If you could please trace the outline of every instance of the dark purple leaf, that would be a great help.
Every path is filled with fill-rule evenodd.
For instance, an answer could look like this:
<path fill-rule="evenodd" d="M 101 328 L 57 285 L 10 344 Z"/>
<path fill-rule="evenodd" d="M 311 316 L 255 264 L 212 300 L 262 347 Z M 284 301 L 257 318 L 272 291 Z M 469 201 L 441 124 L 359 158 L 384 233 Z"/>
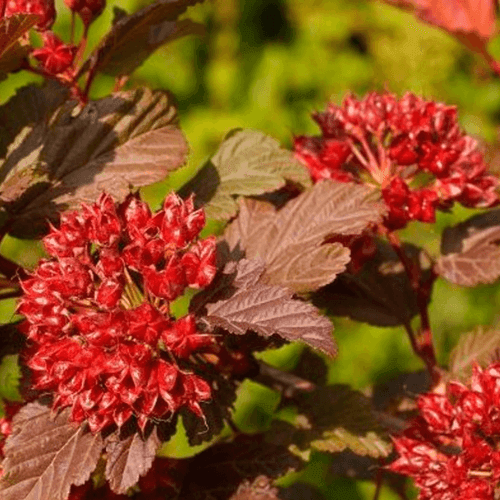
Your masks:
<path fill-rule="evenodd" d="M 89 69 L 91 73 L 102 72 L 115 76 L 129 75 L 137 68 L 160 46 L 186 35 L 193 34 L 202 34 L 204 30 L 203 26 L 190 20 L 178 21 L 178 17 L 190 6 L 203 0 L 156 0 L 133 14 L 128 16 L 123 11 L 115 17 L 115 21 L 107 35 L 100 42 L 83 67 L 83 71 Z"/>
<path fill-rule="evenodd" d="M 292 485 L 283 489 L 280 489 L 279 494 L 279 500 L 325 500 L 325 498 L 321 492 L 315 487 L 309 484 L 297 482 Z"/>
<path fill-rule="evenodd" d="M 326 385 L 328 374 L 328 368 L 323 357 L 306 347 L 303 349 L 298 362 L 292 372 L 296 376 L 308 380 L 317 385 Z"/>
<path fill-rule="evenodd" d="M 379 423 L 368 398 L 344 385 L 320 387 L 315 391 L 300 394 L 296 399 L 299 413 L 296 420 L 297 429 L 289 439 L 291 443 L 296 444 L 299 449 L 306 451 L 312 448 L 319 451 L 334 453 L 349 449 L 360 456 L 384 457 L 388 455 L 391 448 L 387 438 L 383 437 L 384 431 Z"/>
<path fill-rule="evenodd" d="M 94 436 L 83 426 L 78 426 L 68 421 L 69 410 L 64 411 L 54 418 L 49 408 L 38 403 L 29 403 L 14 417 L 12 434 L 7 438 L 4 449 L 5 459 L 2 464 L 4 474 L 0 483 L 0 495 L 3 500 L 65 500 L 69 493 L 71 485 L 80 485 L 86 482 L 97 465 L 103 446 L 103 441 L 99 434 Z"/>
<path fill-rule="evenodd" d="M 115 433 L 108 437 L 106 441 L 106 449 L 107 459 L 105 472 L 105 476 L 109 483 L 111 489 L 118 494 L 125 494 L 127 490 L 136 484 L 140 476 L 145 475 L 152 465 L 157 450 L 162 442 L 159 440 L 155 427 L 147 439 L 137 432 L 123 439 L 119 438 L 119 433 Z"/>
<path fill-rule="evenodd" d="M 205 379 L 212 385 L 212 398 L 208 401 L 203 401 L 199 403 L 203 412 L 204 418 L 200 418 L 190 411 L 182 411 L 182 418 L 190 446 L 195 446 L 212 439 L 219 434 L 223 429 L 226 421 L 230 420 L 231 414 L 231 410 L 236 399 L 236 386 L 234 380 L 227 378 L 220 374 L 213 373 L 209 381 L 207 376 Z"/>
<path fill-rule="evenodd" d="M 385 209 L 383 205 L 373 199 L 375 194 L 371 188 L 360 185 L 322 181 L 289 202 L 278 212 L 269 204 L 252 200 L 242 200 L 240 204 L 240 215 L 227 229 L 224 236 L 231 249 L 239 248 L 244 251 L 247 258 L 262 260 L 266 265 L 265 277 L 269 283 L 283 285 L 297 292 L 306 292 L 318 289 L 334 280 L 336 276 L 344 270 L 349 258 L 349 251 L 339 243 L 325 243 L 328 237 L 337 234 L 358 234 L 371 224 L 380 221 Z"/>
<path fill-rule="evenodd" d="M 301 467 L 302 461 L 288 451 L 286 447 L 266 442 L 263 435 L 254 435 L 250 436 L 240 435 L 233 442 L 218 444 L 213 446 L 196 456 L 191 462 L 189 472 L 184 481 L 184 488 L 180 496 L 184 500 L 228 500 L 240 487 L 240 492 L 249 489 L 244 485 L 254 484 L 255 480 L 263 476 L 270 479 L 274 479 L 284 475 L 288 472 Z"/>
<path fill-rule="evenodd" d="M 233 333 L 242 335 L 249 331 L 253 331 L 263 336 L 278 335 L 290 341 L 302 341 L 332 356 L 336 355 L 336 347 L 331 335 L 333 327 L 328 319 L 319 315 L 319 311 L 309 303 L 293 298 L 293 291 L 280 286 L 262 283 L 260 279 L 265 269 L 264 263 L 254 260 L 243 259 L 236 264 L 230 262 L 226 269 L 227 274 L 236 273 L 231 285 L 234 291 L 230 297 L 206 305 L 207 316 L 203 320 L 212 327 L 220 327 Z"/>
<path fill-rule="evenodd" d="M 470 287 L 495 282 L 500 276 L 500 210 L 496 209 L 473 217 L 464 222 L 452 227 L 446 228 L 443 234 L 441 246 L 442 255 L 435 266 L 435 271 L 443 277 L 454 284 Z"/>
<path fill-rule="evenodd" d="M 406 273 L 397 255 L 386 242 L 377 241 L 377 252 L 373 258 L 366 262 L 356 274 L 346 272 L 338 276 L 336 280 L 332 283 L 314 293 L 312 297 L 313 304 L 320 308 L 325 309 L 328 315 L 337 316 L 347 316 L 355 320 L 378 326 L 394 326 L 408 323 L 419 311 L 417 300 Z M 403 248 L 406 254 L 413 260 L 419 263 L 422 270 L 422 280 L 427 281 L 431 275 L 430 264 L 420 249 L 410 244 L 404 244 Z"/>
<path fill-rule="evenodd" d="M 45 121 L 67 99 L 69 91 L 54 81 L 50 81 L 41 86 L 33 84 L 18 89 L 13 97 L 0 107 L 0 173 L 2 181 L 7 173 L 5 168 L 6 158 L 9 147 L 14 147 L 18 152 L 16 158 L 18 162 L 26 155 L 31 153 L 40 147 L 40 134 L 33 134 L 33 130 L 39 122 Z M 31 132 L 31 140 L 25 140 L 23 135 L 19 135 L 23 129 Z M 22 142 L 24 151 L 20 155 L 18 142 Z"/>
<path fill-rule="evenodd" d="M 177 115 L 169 94 L 163 91 L 151 91 L 147 89 L 138 89 L 133 91 L 117 93 L 107 98 L 90 103 L 82 109 L 73 101 L 68 101 L 55 111 L 48 106 L 46 114 L 26 129 L 20 131 L 0 168 L 0 220 L 6 220 L 12 234 L 19 237 L 28 237 L 45 230 L 47 220 L 56 218 L 59 211 L 80 206 L 81 202 L 93 202 L 103 190 L 122 200 L 129 192 L 131 187 L 138 187 L 164 179 L 169 172 L 184 164 L 187 152 L 187 144 L 177 125 Z M 7 103 L 4 110 L 0 108 L 0 116 L 8 111 L 16 113 L 15 108 Z"/>

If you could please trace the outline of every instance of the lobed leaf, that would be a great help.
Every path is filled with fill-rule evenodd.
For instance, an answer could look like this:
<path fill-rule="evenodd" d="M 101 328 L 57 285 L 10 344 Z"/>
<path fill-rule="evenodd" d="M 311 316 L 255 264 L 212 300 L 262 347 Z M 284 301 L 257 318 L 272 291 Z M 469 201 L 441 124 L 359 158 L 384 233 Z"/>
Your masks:
<path fill-rule="evenodd" d="M 234 198 L 239 195 L 246 196 L 254 196 L 277 190 L 285 185 L 287 181 L 304 186 L 309 186 L 311 182 L 307 171 L 294 157 L 292 152 L 282 148 L 277 140 L 255 130 L 235 130 L 228 134 L 216 153 L 187 185 L 183 187 L 182 193 L 187 195 L 194 191 L 196 195 L 197 202 L 204 204 L 207 217 L 217 219 L 227 220 L 236 215 L 238 208 Z"/>
<path fill-rule="evenodd" d="M 103 72 L 114 76 L 129 75 L 142 64 L 160 46 L 183 36 L 191 34 L 201 34 L 205 31 L 203 26 L 190 20 L 178 21 L 178 17 L 190 6 L 203 0 L 157 0 L 129 16 L 120 9 L 110 30 L 101 41 L 84 65 L 80 74 L 88 69 L 90 73 Z"/>
<path fill-rule="evenodd" d="M 457 344 L 450 354 L 449 369 L 451 379 L 464 381 L 468 380 L 472 372 L 472 367 L 475 362 L 484 368 L 500 358 L 500 331 L 496 329 L 485 329 L 479 325 L 475 330 L 461 335 Z"/>
<path fill-rule="evenodd" d="M 289 441 L 301 450 L 313 449 L 333 453 L 349 449 L 358 455 L 365 456 L 370 456 L 375 458 L 388 456 L 392 445 L 383 437 L 383 431 L 379 423 L 368 399 L 360 393 L 344 385 L 334 385 L 317 388 L 314 392 L 302 393 L 296 400 L 298 404 L 298 415 L 295 422 L 296 429 Z"/>
<path fill-rule="evenodd" d="M 0 161 L 0 221 L 8 225 L 10 233 L 18 237 L 31 237 L 46 229 L 47 219 L 55 219 L 60 211 L 80 206 L 81 202 L 93 202 L 103 190 L 122 200 L 131 188 L 146 185 L 160 180 L 184 163 L 187 153 L 187 144 L 177 125 L 177 113 L 167 92 L 139 88 L 133 91 L 116 93 L 110 97 L 90 103 L 82 109 L 72 100 L 58 107 L 59 99 L 51 98 L 45 106 L 33 116 L 28 112 L 20 112 L 21 116 L 14 129 L 17 135 L 10 136 L 4 159 Z M 0 117 L 14 115 L 22 104 L 22 97 L 30 91 L 26 90 L 0 109 Z M 44 87 L 31 101 L 30 110 L 50 92 L 50 87 Z"/>
<path fill-rule="evenodd" d="M 39 21 L 39 16 L 32 14 L 18 14 L 7 18 L 0 19 L 0 80 L 6 78 L 8 73 L 19 69 L 24 58 L 29 54 L 30 48 L 30 44 L 26 41 L 24 36 Z"/>
<path fill-rule="evenodd" d="M 71 486 L 85 483 L 97 465 L 103 446 L 103 441 L 99 434 L 93 435 L 83 426 L 76 426 L 68 420 L 69 409 L 54 417 L 48 407 L 36 402 L 24 406 L 13 419 L 13 431 L 6 441 L 4 449 L 5 459 L 2 464 L 4 474 L 0 482 L 0 495 L 3 500 L 65 500 L 68 496 Z"/>
<path fill-rule="evenodd" d="M 452 227 L 446 228 L 443 234 L 441 245 L 442 256 L 438 260 L 434 270 L 450 282 L 458 285 L 470 287 L 495 282 L 500 276 L 500 211 L 498 209 L 472 217 L 466 221 Z"/>
<path fill-rule="evenodd" d="M 240 205 L 240 215 L 227 229 L 224 236 L 231 249 L 239 248 L 244 251 L 247 258 L 262 260 L 266 265 L 265 277 L 269 283 L 282 285 L 292 289 L 296 292 L 306 292 L 315 290 L 333 281 L 337 275 L 343 271 L 349 260 L 350 251 L 339 243 L 325 243 L 329 236 L 336 234 L 359 234 L 371 224 L 379 222 L 385 209 L 381 203 L 373 200 L 374 192 L 370 187 L 355 184 L 337 183 L 326 180 L 317 184 L 289 202 L 279 212 L 266 203 L 253 200 L 241 200 Z"/>
<path fill-rule="evenodd" d="M 278 335 L 290 341 L 302 341 L 332 356 L 336 355 L 336 347 L 331 335 L 332 325 L 328 319 L 319 315 L 318 310 L 309 303 L 293 298 L 293 291 L 281 286 L 267 284 L 260 281 L 265 269 L 264 263 L 254 260 L 243 259 L 238 262 L 235 269 L 235 275 L 231 285 L 234 290 L 231 296 L 206 305 L 207 315 L 202 319 L 212 327 L 219 327 L 236 334 L 242 335 L 249 331 L 253 331 L 263 336 Z M 235 266 L 229 264 L 225 271 L 228 275 Z"/>
<path fill-rule="evenodd" d="M 386 0 L 387 2 L 409 10 L 413 10 L 421 20 L 433 25 L 440 27 L 456 37 L 469 48 L 479 53 L 484 53 L 487 43 L 495 33 L 497 0 L 461 0 L 453 2 L 446 0 Z"/>
<path fill-rule="evenodd" d="M 157 450 L 161 443 L 155 427 L 149 436 L 145 438 L 138 431 L 123 439 L 120 438 L 119 433 L 114 433 L 106 439 L 106 447 L 107 459 L 105 473 L 106 478 L 112 491 L 118 494 L 125 494 L 127 490 L 136 484 L 141 476 L 145 475 L 152 465 Z"/>
<path fill-rule="evenodd" d="M 394 326 L 407 324 L 419 311 L 417 300 L 407 275 L 398 257 L 389 244 L 377 240 L 377 253 L 355 274 L 347 272 L 343 273 L 332 283 L 315 292 L 312 297 L 313 304 L 320 308 L 325 309 L 328 315 L 337 316 L 347 316 L 357 321 L 365 322 L 377 326 Z M 421 249 L 410 244 L 404 244 L 403 249 L 410 258 L 419 262 L 422 270 L 422 281 L 428 280 L 431 272 L 430 263 L 426 262 Z"/>

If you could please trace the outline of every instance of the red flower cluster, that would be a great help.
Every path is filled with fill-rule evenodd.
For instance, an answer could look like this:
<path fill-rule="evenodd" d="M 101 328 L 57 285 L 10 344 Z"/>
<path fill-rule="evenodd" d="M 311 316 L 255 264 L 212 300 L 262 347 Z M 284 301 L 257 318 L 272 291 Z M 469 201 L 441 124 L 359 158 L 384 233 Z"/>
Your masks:
<path fill-rule="evenodd" d="M 192 198 L 184 202 L 174 194 L 168 196 L 161 210 L 153 214 L 147 205 L 134 194 L 116 206 L 110 195 L 103 194 L 94 205 L 83 205 L 81 212 L 73 211 L 62 215 L 59 229 L 52 227 L 43 244 L 52 258 L 42 260 L 32 275 L 21 283 L 24 293 L 17 309 L 25 316 L 24 331 L 34 344 L 28 354 L 27 364 L 33 370 L 36 389 L 55 391 L 54 408 L 71 407 L 71 419 L 77 422 L 88 421 L 91 431 L 96 432 L 114 423 L 120 427 L 134 414 L 143 429 L 149 419 L 169 418 L 183 406 L 203 418 L 199 402 L 211 399 L 211 388 L 204 378 L 195 373 L 202 371 L 192 354 L 214 345 L 214 337 L 198 331 L 192 315 L 175 320 L 169 316 L 169 303 L 184 293 L 187 287 L 201 288 L 209 285 L 215 274 L 215 238 L 197 239 L 205 221 L 203 210 L 194 210 Z"/>
<path fill-rule="evenodd" d="M 296 155 L 309 169 L 313 180 L 328 178 L 343 182 L 367 182 L 365 172 L 380 186 L 389 211 L 385 225 L 390 229 L 401 229 L 410 221 L 434 222 L 436 209 L 448 209 L 455 200 L 468 207 L 489 207 L 499 202 L 495 190 L 499 182 L 495 177 L 486 173 L 487 168 L 474 140 L 463 133 L 458 126 L 456 107 L 425 100 L 408 93 L 398 100 L 393 94 L 372 92 L 360 100 L 351 95 L 346 97 L 341 107 L 331 103 L 325 112 L 312 115 L 322 130 L 322 137 L 296 136 L 294 143 Z"/>
<path fill-rule="evenodd" d="M 447 395 L 426 394 L 419 397 L 418 404 L 421 415 L 414 420 L 402 436 L 394 439 L 395 447 L 400 456 L 388 467 L 393 471 L 412 477 L 420 491 L 419 500 L 493 500 L 497 498 L 495 491 L 500 480 L 500 363 L 496 363 L 483 370 L 475 366 L 469 386 L 456 382 L 448 383 Z"/>
<path fill-rule="evenodd" d="M 0 14 L 3 13 L 3 16 L 7 18 L 17 14 L 34 14 L 38 15 L 40 19 L 37 24 L 37 28 L 43 31 L 49 29 L 55 21 L 56 15 L 54 0 L 0 0 Z"/>

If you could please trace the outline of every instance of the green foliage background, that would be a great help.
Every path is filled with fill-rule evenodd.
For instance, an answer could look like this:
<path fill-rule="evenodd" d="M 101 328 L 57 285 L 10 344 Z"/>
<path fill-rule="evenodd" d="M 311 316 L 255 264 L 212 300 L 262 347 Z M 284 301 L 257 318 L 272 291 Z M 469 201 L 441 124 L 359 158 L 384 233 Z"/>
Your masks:
<path fill-rule="evenodd" d="M 256 128 L 272 135 L 289 147 L 294 134 L 313 134 L 318 131 L 309 116 L 312 110 L 322 109 L 329 100 L 339 103 L 347 92 L 362 94 L 370 90 L 389 90 L 399 94 L 410 91 L 458 106 L 461 123 L 469 133 L 489 142 L 495 141 L 500 117 L 500 80 L 492 75 L 482 61 L 445 33 L 419 22 L 410 15 L 375 0 L 215 0 L 189 9 L 187 15 L 206 24 L 206 37 L 182 39 L 157 51 L 130 79 L 128 86 L 144 85 L 171 90 L 178 99 L 181 124 L 192 148 L 188 165 L 164 182 L 143 190 L 146 199 L 156 207 L 168 191 L 180 187 L 215 149 L 225 134 L 234 127 Z M 403 329 L 374 328 L 344 319 L 335 319 L 335 333 L 339 346 L 339 357 L 330 364 L 329 381 L 349 384 L 360 389 L 391 378 L 400 372 L 422 369 L 422 364 L 413 354 Z M 495 285 L 466 290 L 437 281 L 430 312 L 439 360 L 444 363 L 458 336 L 478 324 L 493 324 L 497 319 L 500 288 Z M 328 474 L 330 458 L 317 454 L 306 471 L 294 477 L 317 485 L 328 499 L 367 499 L 373 496 L 374 484 L 335 478 Z M 279 401 L 276 393 L 249 382 L 240 392 L 235 419 L 244 431 L 256 431 L 267 426 Z M 452 214 L 441 214 L 435 226 L 415 224 L 404 232 L 403 238 L 425 246 L 431 254 L 437 254 L 441 229 L 473 215 L 470 210 L 456 208 Z M 40 244 L 6 239 L 0 250 L 3 254 L 32 267 L 42 254 Z M 147 2 L 123 0 L 109 3 L 106 13 L 92 26 L 90 48 L 110 26 L 113 4 L 132 12 Z M 265 358 L 279 366 L 292 367 L 300 350 L 298 346 L 288 346 L 274 353 L 266 353 Z M 5 102 L 19 87 L 37 78 L 20 72 L 1 84 L 0 102 Z M 67 39 L 69 31 L 69 16 L 61 0 L 55 31 Z M 112 79 L 101 77 L 93 88 L 93 97 L 105 96 L 113 87 Z M 189 453 L 180 435 L 163 450 L 181 456 Z M 9 322 L 14 314 L 15 303 L 1 303 L 0 322 Z M 380 499 L 387 500 L 398 498 L 389 489 L 383 489 Z M 500 57 L 500 41 L 491 43 L 491 52 Z"/>

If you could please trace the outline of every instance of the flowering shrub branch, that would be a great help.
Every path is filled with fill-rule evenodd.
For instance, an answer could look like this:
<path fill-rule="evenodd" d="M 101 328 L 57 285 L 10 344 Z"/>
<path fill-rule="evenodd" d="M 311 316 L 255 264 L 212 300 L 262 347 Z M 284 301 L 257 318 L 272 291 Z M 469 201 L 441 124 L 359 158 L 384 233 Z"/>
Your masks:
<path fill-rule="evenodd" d="M 475 140 L 459 127 L 457 107 L 425 99 L 409 92 L 400 97 L 388 91 L 346 96 L 341 105 L 330 103 L 324 112 L 313 114 L 320 136 L 295 135 L 292 152 L 261 131 L 232 130 L 195 176 L 176 193 L 166 193 L 160 208 L 153 212 L 137 189 L 162 180 L 186 162 L 189 147 L 179 126 L 175 101 L 167 91 L 130 87 L 129 76 L 159 47 L 181 36 L 201 33 L 201 25 L 180 16 L 199 0 L 155 0 L 133 14 L 119 10 L 110 29 L 85 58 L 89 30 L 106 8 L 105 0 L 64 0 L 71 13 L 70 35 L 66 41 L 52 31 L 58 12 L 52 0 L 0 0 L 0 78 L 22 70 L 44 77 L 43 85 L 28 85 L 0 107 L 0 237 L 40 238 L 46 255 L 30 270 L 0 255 L 0 300 L 16 297 L 17 320 L 0 326 L 0 402 L 4 401 L 0 427 L 0 494 L 6 500 L 173 499 L 272 500 L 322 497 L 320 493 L 276 486 L 273 480 L 305 466 L 312 453 L 329 454 L 333 471 L 358 475 L 375 483 L 374 500 L 382 494 L 385 483 L 406 499 L 405 488 L 397 474 L 412 477 L 422 500 L 495 500 L 500 492 L 499 428 L 500 334 L 494 329 L 463 334 L 447 366 L 439 366 L 429 307 L 438 278 L 467 288 L 500 279 L 500 225 L 498 184 Z M 381 327 L 401 326 L 427 372 L 408 398 L 408 378 L 390 403 L 379 399 L 387 390 L 374 387 L 360 392 L 345 384 L 328 384 L 328 364 L 344 346 L 333 338 L 333 324 L 340 315 Z M 460 3 L 462 24 L 450 18 L 444 2 L 405 2 L 396 2 L 415 9 L 418 16 L 453 33 L 497 68 L 485 45 L 493 35 L 491 2 L 483 1 L 477 10 L 490 23 L 483 27 L 465 1 Z M 440 256 L 403 241 L 400 231 L 415 222 L 434 224 L 437 211 L 449 211 L 455 203 L 485 211 L 443 232 Z M 249 380 L 274 390 L 279 402 L 266 428 L 248 435 L 233 411 Z M 304 344 L 294 368 L 287 372 L 261 360 L 260 353 L 292 342 Z M 97 101 L 90 98 L 91 85 L 98 73 L 115 77 L 114 93 Z M 190 446 L 204 445 L 189 458 L 174 457 L 171 448 L 183 431 Z M 220 233 L 207 235 L 206 218 L 219 221 Z M 80 39 L 75 38 L 79 21 L 83 27 Z"/>

